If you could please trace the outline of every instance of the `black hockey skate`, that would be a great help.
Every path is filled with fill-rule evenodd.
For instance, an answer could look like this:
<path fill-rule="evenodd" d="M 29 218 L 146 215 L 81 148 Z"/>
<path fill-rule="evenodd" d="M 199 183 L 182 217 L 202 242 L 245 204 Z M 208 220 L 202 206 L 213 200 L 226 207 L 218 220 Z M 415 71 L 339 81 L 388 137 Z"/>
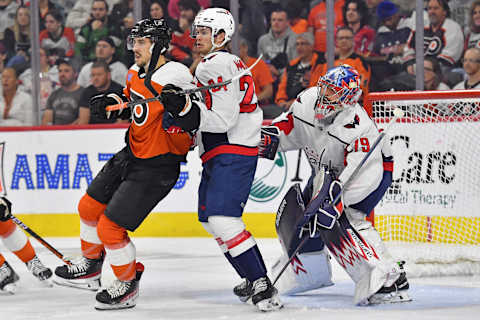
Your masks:
<path fill-rule="evenodd" d="M 258 309 L 262 311 L 272 311 L 277 310 L 283 307 L 282 303 L 278 297 L 278 292 L 276 288 L 272 285 L 270 279 L 267 277 L 263 277 L 254 281 L 252 285 L 253 289 L 253 293 L 251 297 L 253 304 L 257 306 Z"/>
<path fill-rule="evenodd" d="M 244 279 L 244 281 L 240 284 L 234 287 L 233 291 L 236 296 L 238 296 L 239 300 L 242 302 L 246 302 L 250 299 L 253 294 L 253 284 L 248 279 Z"/>
<path fill-rule="evenodd" d="M 97 293 L 96 300 L 95 309 L 100 310 L 122 309 L 135 307 L 139 292 L 139 282 L 144 269 L 143 264 L 137 262 L 136 267 L 136 276 L 133 280 L 127 281 L 122 281 L 117 279 L 107 288 Z"/>
<path fill-rule="evenodd" d="M 35 256 L 35 257 L 26 263 L 27 268 L 33 275 L 34 276 L 41 281 L 51 286 L 51 284 L 49 281 L 45 281 L 52 277 L 52 270 L 44 266 L 42 262 L 39 260 L 37 256 Z"/>
<path fill-rule="evenodd" d="M 0 267 L 0 293 L 7 293 L 14 294 L 16 290 L 16 283 L 19 279 L 19 277 L 8 263 L 6 260 Z"/>
<path fill-rule="evenodd" d="M 104 254 L 98 259 L 91 259 L 83 257 L 79 260 L 71 264 L 73 265 L 66 265 L 60 266 L 55 269 L 55 276 L 52 281 L 57 284 L 81 289 L 85 289 L 95 291 L 99 289 L 101 285 L 100 281 L 103 262 L 104 260 Z"/>
<path fill-rule="evenodd" d="M 407 302 L 412 300 L 408 294 L 409 284 L 403 266 L 405 263 L 405 261 L 399 261 L 398 265 L 401 272 L 397 280 L 390 286 L 384 286 L 377 291 L 373 296 L 369 298 L 369 303 L 372 304 L 388 303 Z"/>

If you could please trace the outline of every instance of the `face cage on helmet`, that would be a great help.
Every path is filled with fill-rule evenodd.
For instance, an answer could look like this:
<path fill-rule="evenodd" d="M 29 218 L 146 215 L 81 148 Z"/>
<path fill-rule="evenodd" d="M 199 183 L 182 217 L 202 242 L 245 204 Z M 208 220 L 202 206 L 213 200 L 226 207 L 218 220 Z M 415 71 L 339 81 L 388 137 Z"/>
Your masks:
<path fill-rule="evenodd" d="M 328 82 L 320 78 L 317 84 L 317 98 L 315 108 L 315 121 L 321 121 L 334 115 L 340 111 L 343 110 L 344 106 L 343 102 L 341 101 L 343 96 L 346 89 L 344 88 L 339 88 L 334 86 Z M 327 97 L 327 89 L 329 88 L 335 93 Z"/>

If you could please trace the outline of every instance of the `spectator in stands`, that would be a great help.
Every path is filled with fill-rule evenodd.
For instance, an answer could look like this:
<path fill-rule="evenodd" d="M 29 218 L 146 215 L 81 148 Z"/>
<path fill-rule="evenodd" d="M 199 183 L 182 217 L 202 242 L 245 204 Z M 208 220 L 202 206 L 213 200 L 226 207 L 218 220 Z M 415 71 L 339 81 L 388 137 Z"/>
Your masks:
<path fill-rule="evenodd" d="M 5 45 L 4 45 L 2 40 L 0 40 L 0 84 L 3 71 L 6 65 L 7 56 L 6 49 Z M 2 92 L 2 86 L 0 86 L 0 95 Z"/>
<path fill-rule="evenodd" d="M 154 19 L 159 19 L 163 18 L 167 23 L 167 24 L 170 28 L 174 28 L 178 23 L 168 15 L 167 5 L 165 0 L 152 0 L 150 6 L 150 17 Z"/>
<path fill-rule="evenodd" d="M 75 39 L 74 31 L 70 28 L 62 26 L 62 16 L 56 11 L 51 10 L 47 13 L 45 21 L 46 29 L 40 32 L 39 36 L 40 46 L 46 50 L 49 57 L 54 64 L 59 57 L 73 57 L 74 53 Z"/>
<path fill-rule="evenodd" d="M 110 21 L 116 23 L 116 27 L 121 36 L 122 39 L 127 39 L 131 29 L 135 23 L 133 12 L 134 4 L 133 0 L 115 0 L 117 2 L 113 7 L 112 11 L 109 17 Z M 131 50 L 127 50 L 124 54 L 124 56 L 119 58 L 125 65 L 130 66 L 133 64 L 134 60 L 133 52 Z M 148 17 L 150 12 L 149 9 L 149 0 L 145 0 L 141 2 L 142 6 L 142 19 Z"/>
<path fill-rule="evenodd" d="M 126 81 L 126 76 L 128 71 L 127 67 L 121 62 L 115 58 L 115 51 L 116 49 L 113 40 L 109 37 L 104 37 L 98 41 L 96 46 L 95 53 L 96 61 L 102 61 L 106 62 L 109 66 L 111 73 L 112 80 L 124 86 Z M 83 87 L 87 87 L 92 84 L 91 77 L 90 78 L 93 62 L 89 62 L 83 66 L 79 74 L 78 79 L 78 84 Z"/>
<path fill-rule="evenodd" d="M 425 57 L 424 62 L 424 90 L 450 90 L 450 87 L 443 82 L 442 81 L 442 72 L 439 61 L 434 57 Z"/>
<path fill-rule="evenodd" d="M 376 13 L 380 26 L 375 37 L 371 56 L 368 59 L 372 67 L 372 91 L 376 91 L 380 90 L 380 82 L 389 77 L 394 76 L 400 73 L 404 70 L 402 57 L 409 36 L 411 32 L 410 28 L 404 25 L 399 24 L 401 18 L 398 6 L 387 0 L 378 4 Z"/>
<path fill-rule="evenodd" d="M 14 68 L 5 68 L 2 73 L 2 93 L 0 96 L 0 126 L 31 126 L 35 124 L 32 100 L 31 96 L 24 92 L 18 89 L 18 82 L 17 73 Z"/>
<path fill-rule="evenodd" d="M 427 9 L 430 22 L 424 29 L 424 56 L 435 56 L 441 64 L 442 70 L 444 74 L 458 62 L 462 55 L 464 44 L 464 40 L 462 31 L 460 25 L 456 22 L 449 18 L 450 12 L 447 0 L 429 0 Z M 404 62 L 407 67 L 408 73 L 413 74 L 413 65 L 415 62 L 415 30 L 412 30 L 408 43 L 408 48 L 405 52 L 404 57 Z"/>
<path fill-rule="evenodd" d="M 177 20 L 179 19 L 181 15 L 181 11 L 180 6 L 179 4 L 180 0 L 169 0 L 168 7 L 168 13 L 170 17 Z M 207 8 L 211 6 L 210 0 L 195 0 L 199 6 L 203 9 Z"/>
<path fill-rule="evenodd" d="M 92 17 L 91 12 L 92 4 L 93 0 L 81 0 L 76 2 L 74 6 L 69 12 L 66 19 L 66 26 L 71 28 L 78 32 L 82 26 L 86 24 L 90 21 Z M 123 0 L 107 0 L 109 8 L 111 8 L 118 3 Z M 126 16 L 121 16 L 120 19 L 122 19 Z M 112 11 L 113 14 L 113 8 Z"/>
<path fill-rule="evenodd" d="M 262 60 L 260 60 L 251 71 L 253 79 L 255 86 L 255 91 L 260 105 L 268 104 L 272 102 L 273 92 L 273 85 L 272 85 L 274 81 L 267 64 Z M 249 68 L 257 59 L 248 55 L 249 49 L 247 39 L 241 38 L 239 42 L 239 56 L 246 65 Z"/>
<path fill-rule="evenodd" d="M 289 24 L 293 32 L 297 34 L 300 34 L 308 31 L 308 21 L 302 17 L 302 12 L 304 8 L 304 4 L 297 0 L 289 0 L 285 7 L 289 18 Z"/>
<path fill-rule="evenodd" d="M 361 87 L 364 95 L 368 94 L 371 75 L 371 67 L 363 57 L 355 53 L 354 48 L 354 33 L 349 27 L 343 26 L 337 29 L 336 34 L 336 52 L 334 66 L 339 66 L 345 64 L 352 66 L 357 70 L 360 75 Z M 317 81 L 321 75 L 327 71 L 325 70 L 317 69 L 312 74 L 313 81 Z"/>
<path fill-rule="evenodd" d="M 308 21 L 309 31 L 315 35 L 315 43 L 314 50 L 321 52 L 326 52 L 326 29 L 327 25 L 326 4 L 323 0 L 322 2 L 313 7 L 310 12 L 308 17 Z M 335 15 L 334 20 L 334 24 L 336 27 L 340 26 L 344 24 L 342 10 L 345 4 L 345 0 L 339 0 L 334 2 L 334 9 Z"/>
<path fill-rule="evenodd" d="M 59 78 L 60 88 L 56 89 L 50 96 L 47 101 L 46 109 L 43 115 L 42 121 L 42 125 L 65 125 L 88 124 L 89 118 L 89 114 L 83 110 L 79 110 L 79 102 L 84 92 L 84 88 L 78 85 L 76 81 L 77 73 L 72 60 L 63 59 L 59 59 L 57 63 L 59 72 Z"/>
<path fill-rule="evenodd" d="M 177 61 L 189 66 L 193 63 L 192 51 L 195 41 L 190 35 L 190 29 L 193 23 L 195 17 L 200 9 L 197 0 L 178 0 L 178 6 L 180 10 L 180 16 L 178 22 L 178 29 L 173 32 L 169 50 L 168 55 L 172 60 Z"/>
<path fill-rule="evenodd" d="M 44 111 L 46 107 L 46 103 L 48 98 L 58 85 L 59 81 L 58 76 L 58 69 L 56 65 L 50 66 L 45 49 L 41 48 L 39 49 L 40 73 L 40 95 L 39 100 L 40 110 Z M 28 67 L 19 77 L 20 82 L 21 84 L 19 88 L 29 94 L 32 94 L 32 69 Z"/>
<path fill-rule="evenodd" d="M 110 123 L 118 123 L 127 122 L 126 120 L 116 119 L 113 117 L 110 119 L 105 119 L 91 113 L 90 112 L 90 106 L 89 102 L 92 97 L 104 93 L 115 93 L 120 96 L 123 94 L 123 86 L 112 80 L 109 65 L 104 61 L 100 60 L 93 63 L 91 69 L 91 74 L 92 84 L 85 89 L 79 102 L 81 114 L 89 116 L 89 124 Z"/>
<path fill-rule="evenodd" d="M 111 23 L 110 22 L 107 15 L 108 11 L 108 3 L 104 0 L 94 0 L 92 4 L 92 17 L 88 23 L 81 28 L 76 40 L 75 51 L 76 55 L 82 57 L 83 62 L 89 62 L 95 60 L 95 49 L 99 40 L 105 37 L 109 37 L 114 41 L 115 47 L 119 48 L 122 42 L 120 33 L 116 30 L 116 25 Z"/>
<path fill-rule="evenodd" d="M 465 48 L 470 48 L 475 47 L 480 48 L 480 0 L 476 0 L 471 3 L 469 14 L 469 18 L 468 25 L 465 29 Z"/>
<path fill-rule="evenodd" d="M 7 28 L 13 26 L 18 5 L 15 1 L 11 0 L 0 0 L 0 7 L 2 8 L 0 11 L 0 40 L 4 40 L 4 33 Z"/>
<path fill-rule="evenodd" d="M 462 81 L 455 85 L 453 89 L 457 90 L 470 89 L 480 89 L 480 48 L 474 47 L 466 50 L 464 54 L 463 61 L 463 68 L 466 75 L 466 80 Z"/>
<path fill-rule="evenodd" d="M 308 31 L 299 35 L 296 40 L 296 47 L 298 58 L 291 60 L 285 72 L 282 76 L 280 82 L 275 98 L 275 103 L 279 106 L 282 111 L 288 110 L 299 93 L 311 85 L 311 75 L 314 74 L 323 73 L 319 70 L 325 70 L 326 61 L 323 53 L 314 52 L 314 35 Z"/>
<path fill-rule="evenodd" d="M 258 40 L 262 35 L 266 34 L 268 30 L 267 23 L 267 19 L 265 15 L 264 6 L 264 2 L 261 0 L 252 0 L 248 1 L 244 1 L 240 2 L 241 6 L 240 13 L 240 23 L 238 27 L 239 32 L 241 37 L 245 38 L 248 42 L 249 54 L 251 56 L 257 56 L 258 50 L 257 46 Z"/>
<path fill-rule="evenodd" d="M 373 48 L 373 43 L 375 36 L 375 30 L 368 25 L 369 16 L 368 15 L 368 10 L 364 1 L 362 0 L 346 0 L 342 12 L 345 25 L 354 31 L 354 50 L 356 53 L 365 57 L 369 56 Z"/>
<path fill-rule="evenodd" d="M 380 21 L 378 20 L 376 12 L 377 12 L 377 8 L 379 4 L 382 0 L 366 0 L 366 5 L 368 9 L 368 14 L 369 20 L 368 18 L 368 23 L 373 29 L 377 30 L 379 26 Z"/>
<path fill-rule="evenodd" d="M 7 49 L 7 53 L 9 58 L 19 54 L 26 57 L 28 53 L 30 46 L 30 11 L 28 7 L 24 6 L 20 6 L 17 10 L 13 26 L 6 29 L 4 35 L 4 43 Z"/>
<path fill-rule="evenodd" d="M 288 23 L 288 16 L 286 10 L 278 6 L 271 14 L 271 27 L 269 32 L 259 38 L 257 47 L 258 49 L 258 55 L 263 54 L 263 58 L 268 64 L 274 80 L 280 77 L 282 71 L 287 66 L 289 61 L 295 58 L 297 55 L 295 47 L 296 39 L 296 34 L 291 29 Z"/>
<path fill-rule="evenodd" d="M 48 0 L 39 0 L 38 7 L 39 5 L 39 30 L 41 31 L 45 29 L 46 27 L 45 22 L 47 13 L 48 13 L 53 10 L 54 11 L 58 12 L 61 16 L 62 17 L 61 21 L 65 21 L 65 19 L 64 8 L 56 3 L 52 1 Z"/>

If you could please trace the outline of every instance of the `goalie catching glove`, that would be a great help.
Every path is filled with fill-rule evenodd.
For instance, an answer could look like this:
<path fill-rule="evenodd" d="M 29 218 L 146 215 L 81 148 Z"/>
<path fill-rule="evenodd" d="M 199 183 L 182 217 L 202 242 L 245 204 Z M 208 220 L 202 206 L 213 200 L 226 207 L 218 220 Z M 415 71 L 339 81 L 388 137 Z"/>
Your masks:
<path fill-rule="evenodd" d="M 116 111 L 107 112 L 106 107 L 110 105 L 120 104 L 124 102 L 128 102 L 128 100 L 123 94 L 119 95 L 115 93 L 110 93 L 106 94 L 101 94 L 93 96 L 90 100 L 90 110 L 92 114 L 102 119 L 114 119 L 118 118 L 126 120 L 130 118 L 131 112 L 129 108 Z"/>
<path fill-rule="evenodd" d="M 280 132 L 278 127 L 274 126 L 267 126 L 261 128 L 261 140 L 259 146 L 259 156 L 270 160 L 274 160 L 279 144 L 279 140 Z"/>
<path fill-rule="evenodd" d="M 0 221 L 8 221 L 11 217 L 11 209 L 12 205 L 10 201 L 5 197 L 0 197 Z"/>
<path fill-rule="evenodd" d="M 342 184 L 336 178 L 334 173 L 329 168 L 322 167 L 315 177 L 314 182 L 314 190 L 318 190 L 307 206 L 305 210 L 303 219 L 300 220 L 297 227 L 300 231 L 300 238 L 306 230 L 310 233 L 310 237 L 318 237 L 318 227 L 329 229 L 333 227 L 336 221 L 340 216 L 343 210 L 343 203 L 340 196 L 336 203 L 332 203 L 342 191 Z"/>

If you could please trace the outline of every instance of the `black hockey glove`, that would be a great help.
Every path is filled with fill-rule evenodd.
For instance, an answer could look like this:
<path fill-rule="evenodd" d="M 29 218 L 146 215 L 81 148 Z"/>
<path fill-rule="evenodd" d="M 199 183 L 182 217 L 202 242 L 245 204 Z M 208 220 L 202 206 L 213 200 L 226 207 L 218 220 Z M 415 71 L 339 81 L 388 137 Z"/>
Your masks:
<path fill-rule="evenodd" d="M 182 90 L 181 88 L 172 84 L 166 84 L 162 89 L 161 94 L 160 92 L 161 101 L 165 108 L 171 115 L 175 117 L 183 115 L 182 110 L 185 115 L 188 111 L 187 108 L 190 108 L 191 103 L 190 98 L 185 95 L 180 93 Z"/>
<path fill-rule="evenodd" d="M 277 126 L 267 126 L 261 128 L 261 140 L 259 146 L 259 155 L 261 158 L 265 158 L 270 160 L 274 160 L 276 155 L 277 150 L 279 145 L 279 138 L 280 132 Z"/>
<path fill-rule="evenodd" d="M 90 110 L 92 114 L 102 119 L 115 119 L 117 118 L 126 119 L 130 118 L 130 109 L 125 109 L 109 112 L 106 111 L 106 106 L 113 105 L 129 101 L 123 94 L 119 95 L 115 93 L 110 93 L 108 94 L 101 94 L 94 96 L 90 99 Z"/>
<path fill-rule="evenodd" d="M 11 209 L 12 205 L 10 201 L 5 197 L 0 197 L 0 221 L 8 221 L 11 217 Z"/>

